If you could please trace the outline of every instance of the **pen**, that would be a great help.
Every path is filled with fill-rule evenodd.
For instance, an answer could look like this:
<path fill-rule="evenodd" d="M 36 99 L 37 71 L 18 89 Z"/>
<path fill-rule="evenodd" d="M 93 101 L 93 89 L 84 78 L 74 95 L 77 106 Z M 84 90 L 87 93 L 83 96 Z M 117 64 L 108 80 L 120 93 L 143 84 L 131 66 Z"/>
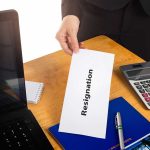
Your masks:
<path fill-rule="evenodd" d="M 119 141 L 120 145 L 120 150 L 125 150 L 124 141 L 123 132 L 122 123 L 121 116 L 120 112 L 117 112 L 115 120 L 117 130 L 118 130 Z"/>

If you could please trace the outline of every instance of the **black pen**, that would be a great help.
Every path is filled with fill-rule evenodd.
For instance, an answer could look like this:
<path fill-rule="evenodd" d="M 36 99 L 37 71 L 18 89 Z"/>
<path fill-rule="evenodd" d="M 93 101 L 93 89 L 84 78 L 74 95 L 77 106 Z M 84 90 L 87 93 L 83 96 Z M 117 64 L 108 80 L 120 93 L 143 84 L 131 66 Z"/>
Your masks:
<path fill-rule="evenodd" d="M 120 112 L 117 112 L 115 120 L 117 130 L 118 130 L 119 141 L 120 145 L 120 150 L 125 150 L 124 141 L 123 132 L 122 123 L 121 116 Z"/>

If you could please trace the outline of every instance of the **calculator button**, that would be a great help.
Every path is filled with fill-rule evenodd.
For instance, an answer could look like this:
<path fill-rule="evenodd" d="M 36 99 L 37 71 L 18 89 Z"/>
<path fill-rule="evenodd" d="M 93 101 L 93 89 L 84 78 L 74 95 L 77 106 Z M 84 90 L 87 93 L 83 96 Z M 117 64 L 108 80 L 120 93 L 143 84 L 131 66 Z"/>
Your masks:
<path fill-rule="evenodd" d="M 142 81 L 139 83 L 143 84 L 146 84 L 146 81 Z"/>
<path fill-rule="evenodd" d="M 142 87 L 143 86 L 139 85 L 135 87 L 138 89 L 142 89 Z"/>
<path fill-rule="evenodd" d="M 139 82 L 134 82 L 134 85 L 139 85 L 141 83 Z"/>
<path fill-rule="evenodd" d="M 148 94 L 146 93 L 142 93 L 143 98 L 144 97 L 148 97 Z"/>
<path fill-rule="evenodd" d="M 146 83 L 150 83 L 150 80 L 147 80 Z"/>
<path fill-rule="evenodd" d="M 150 97 L 145 97 L 144 99 L 148 102 L 150 102 Z"/>
<path fill-rule="evenodd" d="M 150 92 L 150 88 L 148 88 L 144 90 L 148 91 L 146 92 Z"/>
<path fill-rule="evenodd" d="M 141 93 L 145 93 L 145 90 L 143 89 L 139 89 L 140 94 Z"/>
<path fill-rule="evenodd" d="M 142 86 L 145 88 L 148 88 L 148 85 L 146 84 Z"/>

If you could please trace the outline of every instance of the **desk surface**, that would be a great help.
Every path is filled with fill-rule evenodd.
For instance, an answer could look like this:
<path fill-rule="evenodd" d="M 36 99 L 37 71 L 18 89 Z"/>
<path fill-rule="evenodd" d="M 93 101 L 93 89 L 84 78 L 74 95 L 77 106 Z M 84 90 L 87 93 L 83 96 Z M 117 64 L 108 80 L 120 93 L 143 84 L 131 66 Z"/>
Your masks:
<path fill-rule="evenodd" d="M 60 147 L 50 135 L 48 132 L 48 127 L 52 126 L 58 123 L 60 119 L 62 106 L 65 92 L 65 91 L 71 59 L 71 56 L 67 55 L 63 51 L 59 51 L 45 56 L 26 63 L 24 65 L 25 72 L 25 76 L 26 80 L 29 80 L 43 82 L 45 83 L 45 87 L 41 99 L 38 104 L 28 104 L 29 109 L 32 111 L 40 125 L 44 131 L 46 135 L 56 150 L 60 150 Z M 138 97 L 131 88 L 123 77 L 119 70 L 119 66 L 127 64 L 141 62 L 145 61 L 121 46 L 109 38 L 105 36 L 99 36 L 88 40 L 84 42 L 86 48 L 101 51 L 113 53 L 115 54 L 115 60 L 112 79 L 111 86 L 110 96 L 110 100 L 118 97 L 122 96 L 133 106 L 141 113 L 150 121 L 150 111 L 146 109 L 145 105 L 140 101 Z"/>

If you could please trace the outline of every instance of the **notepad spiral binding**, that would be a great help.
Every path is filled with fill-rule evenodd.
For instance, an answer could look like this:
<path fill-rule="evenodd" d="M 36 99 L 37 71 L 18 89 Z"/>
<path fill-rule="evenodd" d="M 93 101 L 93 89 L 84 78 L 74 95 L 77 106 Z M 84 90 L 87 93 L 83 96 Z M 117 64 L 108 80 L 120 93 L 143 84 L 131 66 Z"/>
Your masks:
<path fill-rule="evenodd" d="M 43 93 L 44 84 L 42 83 L 40 83 L 40 87 L 39 85 L 38 90 L 35 97 L 36 101 L 36 103 L 39 102 L 39 101 L 41 97 L 42 92 Z"/>
<path fill-rule="evenodd" d="M 44 83 L 40 82 L 26 81 L 26 86 L 27 100 L 28 103 L 32 103 L 37 104 L 39 101 L 41 97 L 42 91 L 43 93 Z"/>

